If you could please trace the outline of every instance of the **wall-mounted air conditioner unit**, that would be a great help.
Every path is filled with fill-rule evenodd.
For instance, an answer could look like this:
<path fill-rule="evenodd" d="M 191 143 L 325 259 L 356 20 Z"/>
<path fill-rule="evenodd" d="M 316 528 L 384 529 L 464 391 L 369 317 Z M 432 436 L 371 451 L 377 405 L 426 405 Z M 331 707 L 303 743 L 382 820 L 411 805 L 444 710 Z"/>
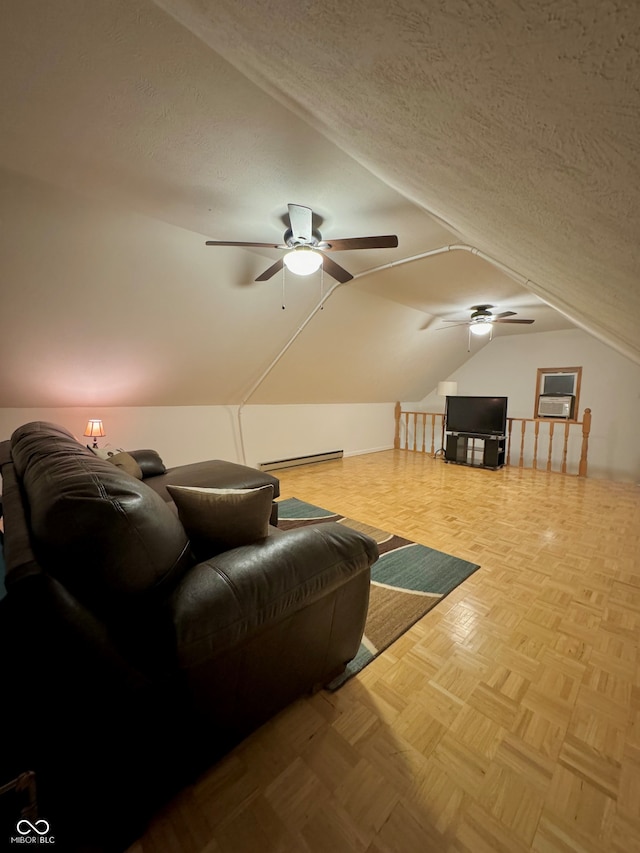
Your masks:
<path fill-rule="evenodd" d="M 576 395 L 578 380 L 578 371 L 560 371 L 562 372 L 547 373 L 542 376 L 542 386 L 540 389 L 541 394 L 545 395 L 563 396 Z"/>
<path fill-rule="evenodd" d="M 540 417 L 565 419 L 569 419 L 573 418 L 573 410 L 575 397 L 571 395 L 564 396 L 554 395 L 540 395 L 538 403 L 538 409 L 537 416 Z"/>

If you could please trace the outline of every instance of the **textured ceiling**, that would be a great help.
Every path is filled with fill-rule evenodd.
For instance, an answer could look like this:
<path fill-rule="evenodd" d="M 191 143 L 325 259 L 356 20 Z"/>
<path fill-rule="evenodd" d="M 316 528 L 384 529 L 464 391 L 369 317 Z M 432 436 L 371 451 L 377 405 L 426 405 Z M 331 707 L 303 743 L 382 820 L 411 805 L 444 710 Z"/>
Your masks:
<path fill-rule="evenodd" d="M 319 300 L 319 278 L 288 280 L 282 313 L 280 276 L 258 286 L 252 280 L 278 257 L 277 250 L 205 249 L 203 239 L 281 241 L 287 202 L 313 206 L 325 238 L 397 233 L 398 249 L 344 252 L 334 257 L 358 278 L 337 292 L 290 349 L 280 369 L 255 397 L 256 402 L 418 399 L 467 357 L 465 328 L 443 330 L 438 318 L 465 316 L 470 306 L 485 301 L 536 319 L 533 327 L 501 327 L 496 334 L 523 334 L 579 325 L 635 361 L 640 361 L 639 208 L 639 20 L 636 3 L 613 2 L 342 2 L 116 0 L 100 5 L 81 0 L 13 2 L 0 33 L 0 246 L 3 268 L 0 405 L 167 405 L 239 402 Z M 401 263 L 438 247 L 460 243 L 476 246 L 503 267 L 463 251 Z"/>
<path fill-rule="evenodd" d="M 360 0 L 293 4 L 278 0 L 241 4 L 230 0 L 158 0 L 159 4 L 260 85 L 293 108 L 375 174 L 453 226 L 467 239 L 532 280 L 531 289 L 633 358 L 640 359 L 640 250 L 637 236 L 640 231 L 640 18 L 636 1 L 564 0 L 553 2 L 470 0 L 451 2 Z"/>

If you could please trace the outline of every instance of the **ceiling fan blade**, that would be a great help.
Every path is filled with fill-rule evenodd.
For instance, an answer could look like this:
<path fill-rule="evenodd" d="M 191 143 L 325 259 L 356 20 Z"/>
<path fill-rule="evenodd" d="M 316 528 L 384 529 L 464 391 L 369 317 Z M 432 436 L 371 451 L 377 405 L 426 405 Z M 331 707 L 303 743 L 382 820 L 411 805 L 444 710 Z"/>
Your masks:
<path fill-rule="evenodd" d="M 492 321 L 495 323 L 523 324 L 531 324 L 535 322 L 533 319 L 499 319 L 497 318 Z"/>
<path fill-rule="evenodd" d="M 516 316 L 514 315 L 518 312 L 509 311 L 506 311 L 493 315 L 493 321 L 503 318 L 511 316 Z"/>
<path fill-rule="evenodd" d="M 250 242 L 222 241 L 206 241 L 206 246 L 225 246 L 246 247 L 269 248 L 273 248 L 284 249 L 288 248 L 287 245 L 270 243 Z"/>
<path fill-rule="evenodd" d="M 464 322 L 448 320 L 442 320 L 442 322 L 449 323 L 453 324 L 452 325 L 446 326 L 442 326 L 438 329 L 437 330 L 447 329 L 448 328 L 452 328 L 456 326 L 471 325 L 467 322 Z"/>
<path fill-rule="evenodd" d="M 355 249 L 394 248 L 398 246 L 398 237 L 395 235 L 384 235 L 382 236 L 374 236 L 355 238 L 350 238 L 324 241 L 320 245 L 323 251 L 339 251 Z"/>
<path fill-rule="evenodd" d="M 257 281 L 264 281 L 268 280 L 279 271 L 283 268 L 284 260 L 281 258 L 254 280 Z"/>
<path fill-rule="evenodd" d="M 289 204 L 288 207 L 293 240 L 308 243 L 312 240 L 312 212 L 311 208 L 294 204 Z"/>
<path fill-rule="evenodd" d="M 344 283 L 354 278 L 352 274 L 329 258 L 323 255 L 323 259 L 322 266 L 324 271 L 338 281 Z"/>

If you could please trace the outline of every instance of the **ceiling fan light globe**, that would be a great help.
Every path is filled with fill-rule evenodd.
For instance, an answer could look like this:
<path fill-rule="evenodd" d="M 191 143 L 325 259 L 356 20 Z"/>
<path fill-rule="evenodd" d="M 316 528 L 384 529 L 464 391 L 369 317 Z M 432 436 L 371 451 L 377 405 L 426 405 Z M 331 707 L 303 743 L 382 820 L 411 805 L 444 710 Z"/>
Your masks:
<path fill-rule="evenodd" d="M 473 322 L 470 326 L 470 331 L 475 335 L 480 336 L 487 335 L 490 333 L 492 326 L 491 322 L 484 321 L 482 322 Z"/>
<path fill-rule="evenodd" d="M 289 271 L 297 275 L 309 275 L 318 270 L 322 263 L 322 254 L 307 247 L 299 247 L 292 250 L 285 255 L 283 260 L 285 265 Z"/>

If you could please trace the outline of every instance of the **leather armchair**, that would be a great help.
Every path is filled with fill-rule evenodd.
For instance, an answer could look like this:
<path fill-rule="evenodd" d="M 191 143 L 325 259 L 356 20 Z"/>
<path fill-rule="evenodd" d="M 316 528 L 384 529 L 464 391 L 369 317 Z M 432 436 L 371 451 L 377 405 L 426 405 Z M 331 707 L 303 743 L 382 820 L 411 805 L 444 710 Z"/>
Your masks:
<path fill-rule="evenodd" d="M 169 794 L 293 699 L 330 681 L 357 652 L 366 616 L 371 565 L 378 557 L 374 540 L 340 524 L 328 523 L 284 532 L 272 527 L 268 537 L 196 563 L 179 518 L 153 489 L 106 461 L 100 460 L 60 426 L 40 422 L 24 425 L 0 446 L 0 468 L 3 484 L 7 597 L 0 603 L 1 673 L 9 701 L 4 703 L 4 730 L 10 743 L 0 760 L 9 771 L 36 770 L 43 817 L 56 823 L 56 834 L 65 850 L 82 850 L 83 839 L 95 840 L 95 825 L 101 825 L 106 849 L 123 849 L 141 830 L 140 822 Z"/>

